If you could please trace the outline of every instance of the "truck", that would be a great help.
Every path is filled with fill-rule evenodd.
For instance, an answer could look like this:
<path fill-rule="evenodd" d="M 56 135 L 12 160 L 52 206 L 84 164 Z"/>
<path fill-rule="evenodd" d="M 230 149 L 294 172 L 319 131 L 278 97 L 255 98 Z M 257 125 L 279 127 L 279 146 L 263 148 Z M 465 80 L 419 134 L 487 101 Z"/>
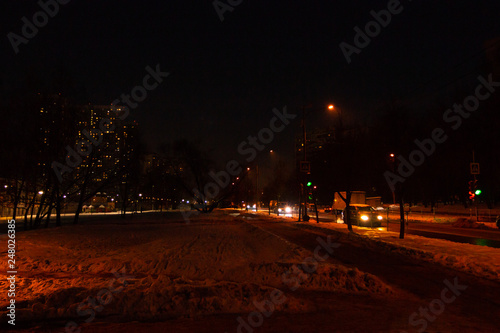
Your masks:
<path fill-rule="evenodd" d="M 345 209 L 346 205 L 344 201 L 341 197 L 340 194 L 345 198 L 346 194 L 345 190 L 344 192 L 335 192 L 332 207 L 332 212 L 335 213 L 335 209 L 337 211 L 342 211 Z M 366 192 L 364 191 L 351 191 L 351 199 L 350 204 L 366 204 Z"/>
<path fill-rule="evenodd" d="M 375 207 L 381 206 L 381 197 L 366 197 L 366 191 L 351 191 L 351 198 L 350 205 L 356 205 L 358 204 L 365 205 L 365 204 L 370 206 Z M 346 195 L 346 192 L 334 192 L 334 198 L 332 206 L 332 214 L 337 215 L 336 221 L 342 216 L 342 213 L 346 206 L 345 202 L 341 199 L 340 193 L 345 199 Z"/>

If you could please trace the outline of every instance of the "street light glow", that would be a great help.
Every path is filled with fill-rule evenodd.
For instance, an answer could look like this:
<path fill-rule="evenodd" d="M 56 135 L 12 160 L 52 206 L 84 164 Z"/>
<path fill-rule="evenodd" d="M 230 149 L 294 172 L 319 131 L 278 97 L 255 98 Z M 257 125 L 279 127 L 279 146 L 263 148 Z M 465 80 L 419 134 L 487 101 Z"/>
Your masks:
<path fill-rule="evenodd" d="M 335 108 L 336 107 L 332 104 L 328 105 L 328 107 L 329 110 L 334 110 Z"/>

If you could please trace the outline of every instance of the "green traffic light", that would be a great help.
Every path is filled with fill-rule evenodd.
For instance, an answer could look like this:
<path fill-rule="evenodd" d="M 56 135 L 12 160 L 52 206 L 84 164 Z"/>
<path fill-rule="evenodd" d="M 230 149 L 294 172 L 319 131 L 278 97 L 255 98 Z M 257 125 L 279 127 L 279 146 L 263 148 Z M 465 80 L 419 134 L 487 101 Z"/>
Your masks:
<path fill-rule="evenodd" d="M 307 185 L 309 188 L 312 184 L 312 182 L 308 182 Z"/>
<path fill-rule="evenodd" d="M 475 195 L 479 195 L 483 192 L 479 189 L 475 191 Z"/>

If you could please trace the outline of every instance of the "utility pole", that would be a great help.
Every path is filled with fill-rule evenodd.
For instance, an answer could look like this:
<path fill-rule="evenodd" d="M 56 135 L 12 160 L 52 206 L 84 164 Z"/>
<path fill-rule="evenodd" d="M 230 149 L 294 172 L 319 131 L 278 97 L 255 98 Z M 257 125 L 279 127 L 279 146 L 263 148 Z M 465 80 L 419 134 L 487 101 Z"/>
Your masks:
<path fill-rule="evenodd" d="M 303 105 L 302 114 L 302 119 L 303 141 L 303 161 L 306 162 L 307 160 L 307 138 L 306 133 L 305 116 L 306 110 L 305 112 L 306 107 L 304 106 Z M 306 222 L 309 220 L 309 216 L 307 214 L 307 200 L 308 196 L 306 192 L 307 172 L 304 173 L 302 190 L 303 192 L 304 204 L 303 221 Z"/>
<path fill-rule="evenodd" d="M 259 167 L 257 163 L 256 168 L 256 211 L 258 211 L 260 204 L 260 200 L 259 183 Z"/>
<path fill-rule="evenodd" d="M 399 237 L 400 239 L 404 239 L 405 229 L 405 221 L 404 208 L 403 189 L 402 184 L 398 184 L 399 186 L 399 196 L 400 216 L 400 233 Z"/>

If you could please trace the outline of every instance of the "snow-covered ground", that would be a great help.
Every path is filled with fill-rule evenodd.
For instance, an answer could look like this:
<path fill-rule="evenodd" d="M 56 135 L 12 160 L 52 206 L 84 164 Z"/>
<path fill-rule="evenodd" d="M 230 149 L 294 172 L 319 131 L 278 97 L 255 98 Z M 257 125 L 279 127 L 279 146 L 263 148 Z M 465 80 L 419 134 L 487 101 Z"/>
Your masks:
<path fill-rule="evenodd" d="M 26 232 L 17 234 L 18 292 L 16 296 L 18 324 L 42 321 L 46 319 L 68 318 L 75 322 L 88 320 L 93 312 L 101 316 L 120 315 L 130 320 L 159 320 L 178 317 L 225 313 L 250 312 L 254 310 L 253 301 L 263 299 L 275 288 L 286 288 L 282 275 L 311 254 L 302 249 L 241 221 L 238 217 L 222 214 L 214 214 L 193 220 L 188 226 L 183 220 L 169 220 L 167 224 L 155 220 L 136 223 L 132 220 L 121 220 Z M 307 289 L 320 291 L 389 293 L 391 289 L 374 277 L 359 271 L 336 265 L 325 264 L 318 268 L 315 279 L 307 285 Z M 284 311 L 300 311 L 309 305 L 291 299 L 277 309 Z M 97 307 L 103 302 L 102 311 L 86 311 L 88 303 L 83 301 L 88 297 L 95 297 Z M 0 275 L 0 290 L 7 290 L 6 274 Z M 2 260 L 0 271 L 7 272 L 6 260 Z M 0 309 L 6 309 L 6 299 L 0 298 Z M 125 284 L 115 280 L 114 272 L 123 279 Z"/>
<path fill-rule="evenodd" d="M 378 277 L 355 268 L 321 260 L 313 260 L 310 274 L 298 282 L 299 290 L 293 294 L 289 276 L 300 276 L 296 269 L 308 258 L 319 258 L 317 254 L 245 221 L 274 222 L 274 217 L 220 211 L 213 214 L 193 217 L 188 225 L 179 214 L 147 215 L 126 219 L 114 218 L 71 226 L 17 233 L 17 264 L 16 323 L 19 327 L 31 326 L 40 331 L 65 332 L 64 327 L 81 328 L 89 332 L 108 331 L 113 327 L 122 332 L 137 331 L 137 327 L 130 324 L 126 330 L 118 324 L 99 329 L 100 325 L 111 322 L 146 323 L 165 321 L 199 320 L 199 325 L 196 330 L 211 331 L 200 318 L 229 318 L 235 324 L 231 330 L 236 331 L 238 326 L 237 316 L 254 312 L 263 301 L 286 295 L 286 302 L 275 302 L 272 309 L 282 316 L 298 316 L 318 312 L 317 296 L 332 295 L 340 300 L 348 296 L 360 299 L 365 306 L 361 311 L 372 311 L 371 302 L 401 298 L 398 291 Z M 399 240 L 395 234 L 383 231 L 357 228 L 358 236 L 348 235 L 344 225 L 321 223 L 320 227 L 334 229 L 346 240 L 368 248 L 385 249 L 420 260 L 431 262 L 495 281 L 500 281 L 500 250 L 408 235 L 405 240 Z M 0 306 L 4 327 L 7 304 L 6 255 L 4 250 L 0 268 Z M 317 228 L 317 224 L 295 224 L 304 229 Z M 390 306 L 399 310 L 400 300 Z M 406 322 L 406 317 L 402 316 L 397 322 Z M 327 252 L 324 248 L 320 250 L 323 257 Z M 7 248 L 3 239 L 2 249 Z"/>
<path fill-rule="evenodd" d="M 399 233 L 386 231 L 386 228 L 364 228 L 354 226 L 355 231 L 358 236 L 350 235 L 351 238 L 356 237 L 355 243 L 362 244 L 367 247 L 372 247 L 384 248 L 389 251 L 401 253 L 406 256 L 421 260 L 439 264 L 460 271 L 500 282 L 500 249 L 484 246 L 480 246 L 424 237 L 416 235 L 406 234 L 403 240 L 399 238 Z M 320 223 L 320 228 L 331 229 L 347 235 L 348 232 L 345 224 L 329 223 Z M 318 228 L 315 224 L 302 223 L 303 226 Z"/>

